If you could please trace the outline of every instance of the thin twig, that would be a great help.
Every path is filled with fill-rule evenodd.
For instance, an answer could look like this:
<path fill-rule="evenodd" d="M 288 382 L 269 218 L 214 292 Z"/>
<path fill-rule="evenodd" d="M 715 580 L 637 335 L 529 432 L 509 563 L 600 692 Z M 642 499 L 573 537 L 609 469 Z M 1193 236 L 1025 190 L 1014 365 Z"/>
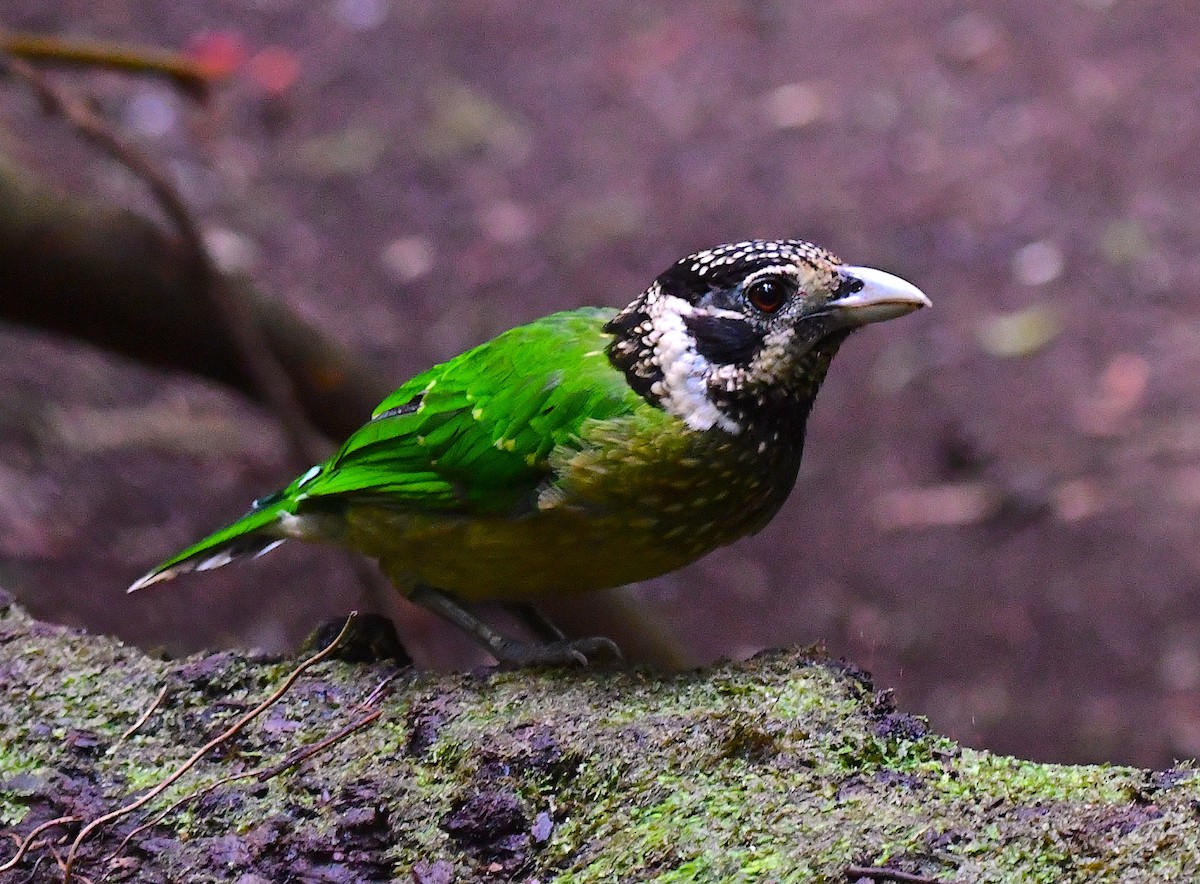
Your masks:
<path fill-rule="evenodd" d="M 236 781 L 253 777 L 257 771 L 251 770 L 229 775 L 222 777 L 179 798 L 154 816 L 128 833 L 113 852 L 107 858 L 108 863 L 114 860 L 125 850 L 128 843 L 143 832 L 159 824 L 162 820 L 181 807 L 206 795 L 220 787 Z"/>
<path fill-rule="evenodd" d="M 178 232 L 195 263 L 208 263 L 201 232 L 193 220 L 181 195 L 165 175 L 161 173 L 143 152 L 114 129 L 78 96 L 52 81 L 30 64 L 10 55 L 4 62 L 8 69 L 32 89 L 47 111 L 61 117 L 86 138 L 94 143 L 148 186 L 153 196 Z"/>
<path fill-rule="evenodd" d="M 262 783 L 295 766 L 326 749 L 373 722 L 382 715 L 383 709 L 376 709 L 367 715 L 345 726 L 338 731 L 313 744 L 293 750 L 279 762 L 261 771 L 256 777 L 257 781 Z"/>
<path fill-rule="evenodd" d="M 46 830 L 55 826 L 64 825 L 82 821 L 76 816 L 63 816 L 43 823 L 32 830 L 19 845 L 16 855 L 6 862 L 0 865 L 0 873 L 11 870 L 20 862 L 33 845 L 34 841 Z"/>
<path fill-rule="evenodd" d="M 280 364 L 272 355 L 268 340 L 255 323 L 250 306 L 234 297 L 228 284 L 217 270 L 204 242 L 202 233 L 177 188 L 135 144 L 124 137 L 80 98 L 52 81 L 31 65 L 10 54 L 0 59 L 10 72 L 28 84 L 49 111 L 57 114 L 147 185 L 157 203 L 179 235 L 188 256 L 187 262 L 196 290 L 210 301 L 234 342 L 249 373 L 285 429 L 297 465 L 307 465 L 325 458 L 325 448 L 307 420 L 293 386 Z"/>
<path fill-rule="evenodd" d="M 63 882 L 66 884 L 70 877 L 70 871 L 69 860 L 64 860 L 60 851 L 50 847 L 49 852 L 64 875 Z M 92 879 L 80 874 L 79 877 L 83 884 L 95 884 Z"/>
<path fill-rule="evenodd" d="M 935 878 L 886 867 L 850 865 L 846 868 L 844 873 L 846 878 L 851 881 L 856 881 L 863 879 L 886 882 L 900 882 L 900 884 L 939 884 Z"/>
<path fill-rule="evenodd" d="M 296 666 L 272 694 L 238 719 L 235 723 L 201 747 L 172 773 L 139 798 L 88 823 L 74 839 L 65 862 L 63 884 L 69 884 L 73 865 L 79 848 L 89 835 L 98 828 L 137 810 L 155 798 L 187 772 L 209 751 L 229 740 L 238 733 L 250 722 L 283 697 L 303 672 L 323 660 L 336 650 L 347 634 L 357 614 L 352 611 L 338 635 L 331 643 Z"/>
<path fill-rule="evenodd" d="M 165 698 L 168 691 L 168 686 L 164 685 L 152 703 L 139 717 L 118 739 L 107 752 L 111 753 L 126 740 L 141 728 L 161 704 Z"/>
<path fill-rule="evenodd" d="M 397 677 L 400 673 L 393 673 L 382 680 L 368 695 L 359 706 L 362 708 L 371 708 L 377 704 L 385 695 L 390 685 Z"/>
<path fill-rule="evenodd" d="M 99 67 L 131 73 L 155 75 L 169 79 L 191 97 L 201 99 L 205 97 L 214 77 L 193 60 L 178 52 L 154 47 L 87 39 L 4 31 L 0 29 L 0 50 L 30 61 L 78 67 Z"/>

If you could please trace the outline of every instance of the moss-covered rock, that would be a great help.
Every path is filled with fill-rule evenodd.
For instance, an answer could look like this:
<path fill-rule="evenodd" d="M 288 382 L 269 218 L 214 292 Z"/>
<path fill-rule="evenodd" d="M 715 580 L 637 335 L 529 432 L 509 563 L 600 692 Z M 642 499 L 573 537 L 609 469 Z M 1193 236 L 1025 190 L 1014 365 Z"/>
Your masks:
<path fill-rule="evenodd" d="M 1187 769 L 1153 773 L 1131 769 L 1036 764 L 967 749 L 929 732 L 923 720 L 897 711 L 862 672 L 812 651 L 781 651 L 739 663 L 673 676 L 624 671 L 526 672 L 436 676 L 384 664 L 321 663 L 302 676 L 281 701 L 149 806 L 154 811 L 210 782 L 267 765 L 363 716 L 362 701 L 386 678 L 392 677 L 380 719 L 292 769 L 261 782 L 254 776 L 219 786 L 132 838 L 118 857 L 110 854 L 145 817 L 128 818 L 100 831 L 83 849 L 77 871 L 94 879 L 153 881 L 523 881 L 843 881 L 849 865 L 889 865 L 944 881 L 1156 882 L 1200 879 L 1200 785 Z M 227 653 L 162 662 L 114 642 L 35 622 L 9 605 L 0 620 L 0 824 L 19 834 L 64 813 L 91 820 L 145 790 L 272 690 L 296 662 Z M 14 880 L 61 875 L 41 846 L 13 870 Z M 166 687 L 165 699 L 140 729 L 122 741 L 122 736 Z"/>

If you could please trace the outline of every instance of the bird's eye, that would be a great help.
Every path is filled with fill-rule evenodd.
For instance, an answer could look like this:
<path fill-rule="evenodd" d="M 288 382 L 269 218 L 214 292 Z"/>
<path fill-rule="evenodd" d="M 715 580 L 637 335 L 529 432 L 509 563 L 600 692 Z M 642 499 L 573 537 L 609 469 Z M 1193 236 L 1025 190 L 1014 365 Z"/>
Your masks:
<path fill-rule="evenodd" d="M 781 280 L 773 278 L 763 278 L 755 281 L 748 286 L 745 295 L 750 304 L 763 313 L 772 314 L 778 311 L 788 296 L 788 288 Z"/>

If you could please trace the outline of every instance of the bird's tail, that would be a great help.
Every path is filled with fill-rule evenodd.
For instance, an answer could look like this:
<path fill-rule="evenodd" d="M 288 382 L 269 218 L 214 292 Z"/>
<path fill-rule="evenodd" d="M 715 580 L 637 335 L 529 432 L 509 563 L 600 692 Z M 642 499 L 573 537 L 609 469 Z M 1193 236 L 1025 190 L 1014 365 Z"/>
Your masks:
<path fill-rule="evenodd" d="M 283 495 L 273 495 L 263 499 L 265 506 L 257 505 L 243 517 L 163 562 L 136 581 L 127 589 L 128 593 L 194 571 L 204 571 L 219 568 L 240 557 L 263 555 L 283 542 L 287 535 L 279 523 L 290 515 L 289 500 L 279 499 Z"/>

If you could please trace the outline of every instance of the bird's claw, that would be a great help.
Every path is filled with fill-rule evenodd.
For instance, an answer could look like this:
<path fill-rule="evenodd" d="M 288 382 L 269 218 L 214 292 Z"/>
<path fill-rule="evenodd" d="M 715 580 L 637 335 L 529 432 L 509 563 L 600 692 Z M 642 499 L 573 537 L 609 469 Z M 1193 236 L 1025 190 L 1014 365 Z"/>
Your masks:
<path fill-rule="evenodd" d="M 613 640 L 603 636 L 594 636 L 572 640 L 565 640 L 563 643 L 569 646 L 571 650 L 577 657 L 581 665 L 587 666 L 596 658 L 605 659 L 609 662 L 616 663 L 623 660 L 623 655 L 619 647 Z"/>
<path fill-rule="evenodd" d="M 530 644 L 511 642 L 495 654 L 503 666 L 513 668 L 573 665 L 587 667 L 597 658 L 607 658 L 614 663 L 624 658 L 617 644 L 607 637 L 597 636 L 575 639 L 567 639 L 539 644 Z"/>

